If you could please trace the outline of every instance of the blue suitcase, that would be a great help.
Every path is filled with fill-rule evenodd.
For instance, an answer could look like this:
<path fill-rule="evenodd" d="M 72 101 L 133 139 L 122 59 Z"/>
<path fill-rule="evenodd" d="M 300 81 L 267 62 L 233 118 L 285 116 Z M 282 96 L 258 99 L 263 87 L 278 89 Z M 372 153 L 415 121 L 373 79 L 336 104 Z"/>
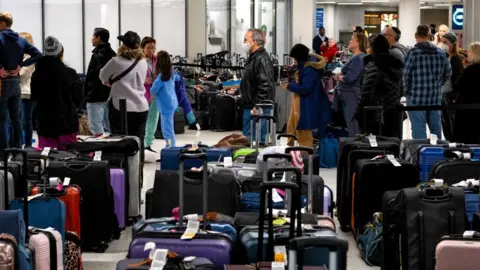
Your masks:
<path fill-rule="evenodd" d="M 180 151 L 184 150 L 192 146 L 190 145 L 186 145 L 182 147 L 173 147 L 165 148 L 161 150 L 161 159 L 160 170 L 166 170 L 179 171 L 179 163 L 178 159 Z M 223 157 L 232 157 L 233 155 L 232 149 L 224 148 L 212 148 L 202 145 L 198 146 L 205 149 L 206 154 L 208 155 L 208 161 L 219 161 L 223 162 Z M 199 168 L 203 165 L 201 160 L 186 160 L 184 165 L 186 171 L 194 167 Z"/>

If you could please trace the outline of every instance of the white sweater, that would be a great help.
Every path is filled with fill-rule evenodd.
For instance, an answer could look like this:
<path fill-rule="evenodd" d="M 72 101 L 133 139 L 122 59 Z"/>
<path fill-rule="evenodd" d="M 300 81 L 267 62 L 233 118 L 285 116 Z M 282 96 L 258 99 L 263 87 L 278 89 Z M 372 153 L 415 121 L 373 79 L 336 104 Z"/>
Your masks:
<path fill-rule="evenodd" d="M 23 99 L 29 99 L 31 94 L 31 90 L 30 86 L 31 80 L 32 75 L 35 69 L 35 65 L 29 65 L 31 66 L 22 67 L 20 70 L 20 77 L 21 97 Z M 24 61 L 31 57 L 27 55 L 27 56 L 24 57 Z"/>

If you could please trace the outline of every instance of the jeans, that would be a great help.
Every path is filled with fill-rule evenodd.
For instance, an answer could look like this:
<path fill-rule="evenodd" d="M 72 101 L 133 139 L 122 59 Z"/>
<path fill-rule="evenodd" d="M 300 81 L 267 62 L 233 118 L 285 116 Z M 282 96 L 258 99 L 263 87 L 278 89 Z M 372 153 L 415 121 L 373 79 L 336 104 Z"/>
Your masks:
<path fill-rule="evenodd" d="M 438 139 L 442 138 L 441 112 L 442 111 L 411 111 L 408 112 L 411 123 L 412 135 L 413 139 L 427 139 L 426 129 L 426 125 L 428 125 L 431 133 L 437 135 Z M 408 104 L 408 106 L 412 106 L 412 104 Z"/>
<path fill-rule="evenodd" d="M 153 143 L 155 139 L 155 133 L 157 129 L 159 117 L 159 112 L 157 107 L 156 98 L 152 98 L 149 107 L 148 116 L 146 126 L 145 143 L 145 147 L 150 147 Z"/>
<path fill-rule="evenodd" d="M 12 136 L 10 139 L 11 142 L 10 147 L 17 148 L 21 148 L 22 135 L 22 131 L 20 115 L 21 113 L 20 109 L 21 101 L 21 91 L 19 82 L 19 78 L 9 78 L 2 80 L 2 86 L 0 96 L 0 128 L 1 134 L 7 134 L 7 126 L 9 122 L 9 115 L 10 117 L 10 122 L 12 126 Z M 1 135 L 0 138 L 0 156 L 3 156 L 4 151 L 9 145 L 7 136 Z"/>
<path fill-rule="evenodd" d="M 251 134 L 252 134 L 253 141 L 256 141 L 256 131 L 255 133 L 256 124 L 254 123 L 253 127 L 253 131 L 250 130 L 250 125 L 251 121 L 250 119 L 251 113 L 251 109 L 244 109 L 243 118 L 243 130 L 242 132 L 245 137 L 250 138 Z M 260 143 L 265 143 L 266 139 L 268 121 L 263 119 L 259 122 L 261 122 L 261 128 Z M 272 109 L 263 109 L 263 115 L 272 115 Z"/>
<path fill-rule="evenodd" d="M 33 112 L 34 103 L 32 100 L 28 99 L 22 99 L 21 101 L 22 111 L 21 109 L 22 115 L 22 122 L 25 139 L 25 146 L 30 147 L 32 146 L 33 128 L 33 122 L 32 118 Z"/>
<path fill-rule="evenodd" d="M 161 129 L 164 140 L 165 138 L 166 143 L 166 147 L 172 147 L 176 146 L 176 139 L 174 129 L 174 115 L 166 115 L 168 116 L 161 115 L 160 117 L 161 123 Z"/>
<path fill-rule="evenodd" d="M 109 111 L 106 103 L 102 102 L 96 103 L 87 103 L 86 108 L 87 106 L 88 121 L 90 130 L 94 135 L 98 135 L 110 132 L 109 115 L 108 116 Z"/>

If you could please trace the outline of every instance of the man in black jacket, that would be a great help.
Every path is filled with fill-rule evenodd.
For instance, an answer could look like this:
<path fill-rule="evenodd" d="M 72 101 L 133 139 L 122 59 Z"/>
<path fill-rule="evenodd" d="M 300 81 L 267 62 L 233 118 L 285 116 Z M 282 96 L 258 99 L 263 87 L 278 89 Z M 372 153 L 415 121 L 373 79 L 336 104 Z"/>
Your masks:
<path fill-rule="evenodd" d="M 257 112 L 254 108 L 255 105 L 263 102 L 266 100 L 273 100 L 275 87 L 274 84 L 274 68 L 270 56 L 264 47 L 265 43 L 265 39 L 261 30 L 255 29 L 249 29 L 245 35 L 243 46 L 245 50 L 249 55 L 240 87 L 242 105 L 244 109 L 243 120 L 243 135 L 250 137 L 251 132 L 255 135 L 255 131 L 250 131 L 250 119 L 251 113 L 261 113 L 264 115 L 272 115 L 272 109 L 264 109 L 263 112 Z M 265 142 L 265 137 L 267 129 L 266 121 L 262 121 L 261 136 L 261 142 Z"/>
<path fill-rule="evenodd" d="M 100 70 L 109 62 L 112 57 L 116 56 L 109 43 L 109 39 L 110 35 L 108 30 L 103 28 L 95 28 L 92 38 L 92 44 L 95 48 L 92 52 L 92 54 L 85 79 L 84 90 L 88 116 L 89 128 L 94 135 L 99 135 L 110 131 L 108 117 L 108 107 L 106 103 L 110 94 L 110 88 L 102 83 L 99 77 Z"/>
<path fill-rule="evenodd" d="M 318 35 L 317 35 L 314 37 L 312 47 L 313 45 L 313 50 L 314 50 L 316 54 L 320 55 L 321 53 L 321 47 L 323 46 L 327 46 L 328 44 L 328 37 L 325 36 L 325 28 L 322 26 L 319 31 Z"/>

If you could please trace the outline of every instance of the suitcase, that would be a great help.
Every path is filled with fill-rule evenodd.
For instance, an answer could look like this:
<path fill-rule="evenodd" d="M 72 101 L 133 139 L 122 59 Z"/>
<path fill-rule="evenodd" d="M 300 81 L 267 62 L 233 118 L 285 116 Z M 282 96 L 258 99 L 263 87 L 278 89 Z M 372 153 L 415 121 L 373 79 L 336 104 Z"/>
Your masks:
<path fill-rule="evenodd" d="M 209 109 L 210 119 L 210 126 L 213 131 L 230 131 L 234 130 L 235 124 L 236 108 L 235 104 L 236 102 L 235 98 L 229 95 L 224 95 L 220 94 L 210 99 Z"/>
<path fill-rule="evenodd" d="M 0 233 L 0 269 L 5 270 L 15 270 L 16 262 L 16 258 L 17 244 L 18 246 L 16 239 L 11 235 L 3 233 Z"/>
<path fill-rule="evenodd" d="M 425 147 L 434 146 L 433 141 L 434 140 L 428 139 L 406 139 L 401 142 L 400 149 L 400 156 L 399 156 L 401 159 L 409 161 L 413 164 L 417 164 L 417 160 L 419 152 Z M 444 140 L 437 140 L 435 145 L 447 145 L 451 142 Z"/>
<path fill-rule="evenodd" d="M 82 142 L 71 144 L 69 147 L 70 150 L 85 154 L 90 154 L 96 151 L 102 151 L 102 160 L 107 160 L 112 167 L 124 169 L 126 179 L 125 180 L 126 189 L 125 191 L 128 208 L 128 219 L 136 222 L 136 220 L 141 219 L 140 208 L 141 189 L 143 185 L 143 166 L 141 163 L 141 143 L 138 137 L 126 136 L 111 136 L 107 138 L 94 138 L 86 140 Z"/>
<path fill-rule="evenodd" d="M 475 213 L 479 212 L 480 208 L 480 201 L 479 190 L 478 186 L 476 187 L 468 187 L 464 188 L 465 200 L 466 214 L 468 222 L 468 224 L 467 229 L 471 230 L 475 230 L 474 223 L 474 219 Z"/>
<path fill-rule="evenodd" d="M 125 173 L 123 169 L 117 168 L 111 168 L 110 171 L 110 183 L 112 187 L 113 191 L 114 201 L 114 206 L 115 212 L 120 229 L 123 230 L 125 229 L 128 215 L 127 208 L 128 207 L 125 194 L 126 190 L 126 184 Z"/>
<path fill-rule="evenodd" d="M 178 157 L 181 151 L 191 147 L 193 145 L 186 145 L 182 147 L 173 147 L 163 148 L 161 151 L 161 157 L 160 170 L 179 171 L 179 166 Z M 204 148 L 208 156 L 208 161 L 223 161 L 223 157 L 232 157 L 233 154 L 231 149 L 223 148 L 211 148 L 207 146 L 203 145 L 199 145 L 199 147 Z M 186 170 L 190 169 L 194 167 L 198 168 L 201 167 L 201 160 L 187 160 L 185 163 L 185 168 Z"/>
<path fill-rule="evenodd" d="M 180 106 L 179 108 L 174 114 L 174 133 L 177 134 L 181 134 L 185 133 L 185 128 L 186 124 L 185 117 L 183 110 Z M 155 138 L 158 139 L 163 139 L 163 136 L 161 126 L 161 117 L 160 115 L 159 119 L 156 132 L 155 133 Z"/>
<path fill-rule="evenodd" d="M 451 235 L 442 237 L 436 247 L 435 252 L 435 270 L 448 270 L 452 269 L 475 270 L 479 268 L 480 262 L 480 233 L 473 231 L 466 231 L 461 235 Z"/>
<path fill-rule="evenodd" d="M 4 210 L 7 209 L 8 203 L 9 205 L 10 200 L 15 198 L 15 181 L 12 174 L 8 171 L 8 169 L 4 167 L 0 172 L 0 210 Z M 8 175 L 8 191 L 7 193 L 6 191 L 5 186 L 5 175 Z M 9 195 L 5 196 L 6 193 Z"/>
<path fill-rule="evenodd" d="M 170 259 L 165 266 L 165 269 L 187 269 L 206 270 L 210 270 L 215 269 L 215 265 L 209 260 L 205 258 L 201 258 L 195 257 L 192 262 L 187 264 L 183 262 L 177 263 L 172 262 Z M 152 269 L 150 263 L 145 263 L 147 259 L 127 259 L 121 261 L 117 263 L 116 269 L 119 270 L 136 269 L 140 270 L 144 269 L 147 270 Z"/>
<path fill-rule="evenodd" d="M 351 231 L 351 215 L 352 189 L 351 184 L 356 162 L 361 159 L 370 159 L 380 155 L 391 154 L 398 157 L 399 152 L 400 140 L 397 138 L 393 138 L 380 136 L 376 137 L 377 146 L 373 148 L 368 138 L 364 136 L 358 136 L 356 137 L 339 138 L 339 152 L 340 152 L 337 170 L 337 185 L 336 204 L 339 222 L 343 231 Z"/>
<path fill-rule="evenodd" d="M 201 233 L 197 233 L 191 240 L 180 240 L 186 228 L 182 219 L 180 219 L 176 230 L 165 232 L 137 232 L 136 236 L 130 244 L 128 255 L 128 259 L 141 258 L 148 258 L 148 251 L 144 251 L 145 244 L 149 242 L 154 242 L 157 248 L 164 248 L 183 256 L 191 256 L 207 258 L 212 261 L 216 268 L 220 269 L 230 262 L 232 249 L 234 244 L 228 235 L 221 233 L 213 233 L 206 231 L 207 222 L 203 222 Z M 208 191 L 207 160 L 207 155 L 197 149 L 197 152 L 184 152 L 179 156 L 180 162 L 180 179 L 184 180 L 184 161 L 190 159 L 203 160 L 203 180 L 205 180 L 203 186 L 203 219 L 207 220 L 208 205 L 207 204 Z M 179 216 L 184 217 L 184 209 L 184 181 L 178 181 L 180 187 L 175 191 L 179 192 Z"/>
<path fill-rule="evenodd" d="M 77 185 L 81 188 L 82 196 L 81 210 L 82 250 L 87 251 L 94 250 L 100 252 L 104 252 L 113 237 L 118 238 L 120 235 L 118 223 L 114 210 L 114 204 L 113 191 L 110 182 L 110 170 L 107 161 L 54 161 L 49 164 L 48 171 L 49 177 L 58 177 L 63 180 L 66 176 L 70 178 L 70 184 Z"/>
<path fill-rule="evenodd" d="M 443 146 L 431 146 L 425 147 L 420 150 L 418 160 L 419 175 L 420 181 L 428 181 L 433 167 L 439 162 L 443 160 L 450 158 L 451 160 L 455 156 L 447 157 L 450 153 L 454 151 L 466 152 L 468 151 L 472 153 L 471 156 L 472 158 L 476 159 L 480 158 L 480 146 L 472 147 L 466 146 L 456 147 L 450 147 L 448 144 Z"/>
<path fill-rule="evenodd" d="M 335 236 L 328 237 L 326 236 L 301 236 L 303 237 L 298 237 L 291 240 L 288 245 L 290 257 L 288 262 L 289 264 L 289 269 L 304 269 L 304 265 L 309 265 L 307 261 L 311 258 L 309 254 L 316 257 L 317 254 L 312 254 L 312 250 L 317 250 L 319 249 L 328 254 L 328 260 L 325 264 L 325 269 L 338 270 L 347 270 L 348 241 Z M 304 255 L 304 259 L 302 260 L 297 259 Z"/>
<path fill-rule="evenodd" d="M 396 166 L 386 157 L 382 157 L 377 159 L 361 159 L 356 162 L 355 173 L 352 180 L 351 227 L 357 236 L 362 234 L 364 226 L 370 221 L 374 213 L 382 211 L 382 197 L 384 193 L 390 190 L 399 190 L 410 187 L 414 187 L 419 183 L 416 168 L 413 164 L 407 161 L 395 159 L 400 166 Z"/>
<path fill-rule="evenodd" d="M 43 183 L 41 178 L 43 174 L 45 169 L 44 162 L 41 162 L 46 159 L 49 161 L 78 159 L 78 155 L 73 152 L 53 149 L 49 148 L 50 149 L 47 154 L 47 156 L 44 156 L 45 152 L 43 151 L 46 149 L 28 147 L 24 149 L 28 155 L 28 163 L 29 181 L 35 183 Z M 19 159 L 14 161 L 20 161 Z"/>
<path fill-rule="evenodd" d="M 41 229 L 31 228 L 33 229 L 29 229 L 29 243 L 35 250 L 35 258 L 36 270 L 49 270 L 53 269 L 62 270 L 64 269 L 63 260 L 63 244 L 62 237 L 59 232 L 55 230 Z"/>
<path fill-rule="evenodd" d="M 81 198 L 81 191 L 80 187 L 73 185 L 68 186 L 64 186 L 60 192 L 56 187 L 47 188 L 47 191 L 42 187 L 37 186 L 32 189 L 31 194 L 34 195 L 41 193 L 49 197 L 54 197 L 58 198 L 65 204 L 66 210 L 66 219 L 65 230 L 76 233 L 80 238 L 81 234 L 81 217 L 80 212 Z"/>
<path fill-rule="evenodd" d="M 440 184 L 436 186 L 421 189 L 415 188 L 407 188 L 400 191 L 394 201 L 388 208 L 387 212 L 388 226 L 392 226 L 396 227 L 397 238 L 400 242 L 393 242 L 393 247 L 385 247 L 384 269 L 399 269 L 399 267 L 406 269 L 434 269 L 435 247 L 443 235 L 460 234 L 464 232 L 466 228 L 465 215 L 465 201 L 463 189 L 454 187 L 442 187 Z M 392 229 L 384 226 L 385 229 L 390 230 Z"/>
<path fill-rule="evenodd" d="M 470 153 L 466 156 L 458 151 L 456 151 L 453 153 L 456 157 L 453 159 L 446 159 L 438 162 L 431 168 L 429 179 L 442 179 L 444 183 L 451 186 L 465 180 L 470 179 L 479 179 L 480 175 L 480 160 L 471 160 Z"/>
<path fill-rule="evenodd" d="M 17 161 L 9 161 L 7 166 L 9 173 L 11 173 L 13 177 L 14 181 L 14 186 L 15 194 L 14 198 L 16 198 L 24 196 L 27 186 L 21 181 L 21 177 L 22 163 Z M 4 171 L 3 162 L 0 162 L 0 174 L 5 172 Z M 2 186 L 1 183 L 0 186 Z"/>
<path fill-rule="evenodd" d="M 65 268 L 68 270 L 79 270 L 83 269 L 82 264 L 82 258 L 81 241 L 80 239 L 75 233 L 71 232 L 66 232 L 65 251 Z"/>

